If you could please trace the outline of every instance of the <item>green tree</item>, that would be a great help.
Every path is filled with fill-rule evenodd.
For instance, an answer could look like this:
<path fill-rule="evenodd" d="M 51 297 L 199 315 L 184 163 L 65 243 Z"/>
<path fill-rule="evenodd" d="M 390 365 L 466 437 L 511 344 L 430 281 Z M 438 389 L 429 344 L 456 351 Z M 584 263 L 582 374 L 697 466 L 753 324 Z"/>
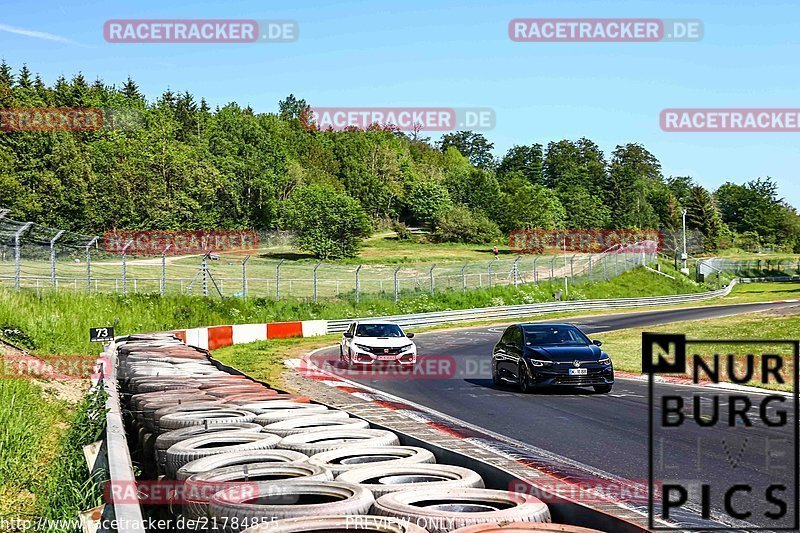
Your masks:
<path fill-rule="evenodd" d="M 608 209 L 603 203 L 601 199 L 592 195 L 584 187 L 575 187 L 574 189 L 563 191 L 563 193 L 558 195 L 559 199 L 563 206 L 565 211 L 565 224 L 567 228 L 580 229 L 596 229 L 609 227 L 610 221 L 610 214 Z"/>
<path fill-rule="evenodd" d="M 296 190 L 285 204 L 285 220 L 287 227 L 295 231 L 297 235 L 296 242 L 300 249 L 310 252 L 320 259 L 336 259 L 356 256 L 363 240 L 369 235 L 371 230 L 368 218 L 358 202 L 351 197 L 329 186 L 321 185 L 310 185 Z"/>
<path fill-rule="evenodd" d="M 532 183 L 541 185 L 543 182 L 543 147 L 539 144 L 534 144 L 530 146 L 516 145 L 510 148 L 499 164 L 497 171 L 498 176 L 502 179 L 514 173 L 518 173 Z"/>
<path fill-rule="evenodd" d="M 492 169 L 495 165 L 494 157 L 491 152 L 495 144 L 488 141 L 484 135 L 470 131 L 459 131 L 457 132 L 444 134 L 439 143 L 440 150 L 444 153 L 451 147 L 455 147 L 460 153 L 468 158 L 471 164 L 480 169 Z"/>
<path fill-rule="evenodd" d="M 452 203 L 447 189 L 444 185 L 437 182 L 436 181 L 418 181 L 412 184 L 406 197 L 406 205 L 412 221 L 418 224 L 430 224 L 443 213 L 452 207 Z"/>
<path fill-rule="evenodd" d="M 705 251 L 713 251 L 717 249 L 721 238 L 727 228 L 726 228 L 715 202 L 710 193 L 703 186 L 695 185 L 691 190 L 686 206 L 687 212 L 687 225 L 689 228 L 699 230 L 704 238 L 704 247 Z"/>
<path fill-rule="evenodd" d="M 507 232 L 519 229 L 550 229 L 563 227 L 566 216 L 565 209 L 554 192 L 540 185 L 534 185 L 523 178 L 518 177 L 503 182 L 501 196 L 499 200 L 500 226 L 503 231 Z"/>

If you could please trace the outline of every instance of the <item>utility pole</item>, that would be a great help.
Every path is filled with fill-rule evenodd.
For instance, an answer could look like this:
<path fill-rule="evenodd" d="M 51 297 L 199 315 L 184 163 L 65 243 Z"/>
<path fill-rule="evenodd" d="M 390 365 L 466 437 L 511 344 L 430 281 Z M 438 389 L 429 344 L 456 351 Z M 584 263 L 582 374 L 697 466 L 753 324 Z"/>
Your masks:
<path fill-rule="evenodd" d="M 682 233 L 683 249 L 681 257 L 683 263 L 683 267 L 681 270 L 681 272 L 688 275 L 689 272 L 688 267 L 687 240 L 686 239 L 686 221 L 687 209 L 683 208 L 682 211 L 682 223 L 683 235 Z"/>
<path fill-rule="evenodd" d="M 567 269 L 567 263 L 566 236 L 564 236 L 563 246 L 564 264 L 564 280 L 565 296 L 568 295 Z"/>

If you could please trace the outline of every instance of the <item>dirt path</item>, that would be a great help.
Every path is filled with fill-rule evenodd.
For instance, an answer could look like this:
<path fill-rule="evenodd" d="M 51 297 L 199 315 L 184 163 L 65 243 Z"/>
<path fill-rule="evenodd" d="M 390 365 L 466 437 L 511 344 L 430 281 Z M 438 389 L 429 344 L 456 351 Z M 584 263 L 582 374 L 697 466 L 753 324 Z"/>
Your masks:
<path fill-rule="evenodd" d="M 0 340 L 0 377 L 8 376 L 12 379 L 29 379 L 57 400 L 65 401 L 71 405 L 75 405 L 80 402 L 88 389 L 90 384 L 89 379 L 56 374 L 47 362 Z M 30 377 L 30 372 L 26 372 L 26 369 L 35 369 L 37 375 L 50 374 L 59 378 L 45 379 Z M 10 377 L 16 375 L 20 377 Z"/>

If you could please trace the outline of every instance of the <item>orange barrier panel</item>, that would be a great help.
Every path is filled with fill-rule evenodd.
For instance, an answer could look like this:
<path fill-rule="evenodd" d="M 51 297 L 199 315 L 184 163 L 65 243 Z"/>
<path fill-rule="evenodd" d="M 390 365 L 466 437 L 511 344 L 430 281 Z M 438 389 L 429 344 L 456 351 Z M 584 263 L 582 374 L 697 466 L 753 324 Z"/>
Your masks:
<path fill-rule="evenodd" d="M 208 328 L 208 349 L 213 350 L 221 347 L 230 346 L 233 344 L 233 326 L 216 326 Z"/>
<path fill-rule="evenodd" d="M 267 323 L 267 338 L 270 339 L 279 338 L 302 337 L 302 322 L 299 321 L 295 322 Z"/>

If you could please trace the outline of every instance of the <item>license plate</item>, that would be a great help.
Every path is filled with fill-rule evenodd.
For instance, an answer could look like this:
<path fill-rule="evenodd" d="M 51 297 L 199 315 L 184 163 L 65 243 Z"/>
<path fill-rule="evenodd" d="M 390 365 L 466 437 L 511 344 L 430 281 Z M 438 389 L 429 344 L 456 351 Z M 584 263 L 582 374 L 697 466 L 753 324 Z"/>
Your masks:
<path fill-rule="evenodd" d="M 390 355 L 386 356 L 384 355 L 376 357 L 379 360 L 395 360 L 396 358 L 396 356 Z"/>
<path fill-rule="evenodd" d="M 572 368 L 574 369 L 569 369 L 569 375 L 587 375 L 588 373 L 588 369 L 584 368 Z"/>

